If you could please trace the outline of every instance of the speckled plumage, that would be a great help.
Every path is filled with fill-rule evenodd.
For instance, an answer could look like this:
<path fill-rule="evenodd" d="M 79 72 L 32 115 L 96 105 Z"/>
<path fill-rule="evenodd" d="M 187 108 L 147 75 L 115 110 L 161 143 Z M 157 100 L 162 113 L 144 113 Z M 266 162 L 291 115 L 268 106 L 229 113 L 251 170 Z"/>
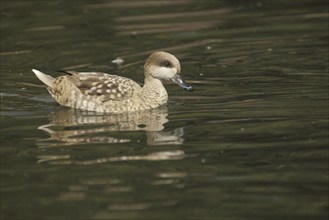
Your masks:
<path fill-rule="evenodd" d="M 54 78 L 37 70 L 33 69 L 33 71 L 38 78 L 48 86 L 48 91 L 57 102 L 61 105 L 77 109 L 82 109 L 91 111 L 115 113 L 121 113 L 156 108 L 166 103 L 168 99 L 168 94 L 161 81 L 164 79 L 170 79 L 187 90 L 192 91 L 192 87 L 186 84 L 179 76 L 180 70 L 180 63 L 176 57 L 166 52 L 154 52 L 147 60 L 144 67 L 144 72 L 145 78 L 143 87 L 129 78 L 97 72 L 81 72 L 67 71 L 68 75 L 58 77 Z"/>

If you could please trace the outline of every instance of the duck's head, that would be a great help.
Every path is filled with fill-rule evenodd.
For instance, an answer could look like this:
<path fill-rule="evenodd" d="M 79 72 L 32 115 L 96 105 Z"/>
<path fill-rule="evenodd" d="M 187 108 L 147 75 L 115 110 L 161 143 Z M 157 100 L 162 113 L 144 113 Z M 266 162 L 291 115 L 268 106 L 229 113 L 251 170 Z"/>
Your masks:
<path fill-rule="evenodd" d="M 145 77 L 152 77 L 161 80 L 171 80 L 183 88 L 188 91 L 193 91 L 192 86 L 188 85 L 181 77 L 180 74 L 181 68 L 179 60 L 173 55 L 169 53 L 160 51 L 162 52 L 156 52 L 152 53 L 146 61 L 145 66 L 144 64 L 145 73 Z"/>

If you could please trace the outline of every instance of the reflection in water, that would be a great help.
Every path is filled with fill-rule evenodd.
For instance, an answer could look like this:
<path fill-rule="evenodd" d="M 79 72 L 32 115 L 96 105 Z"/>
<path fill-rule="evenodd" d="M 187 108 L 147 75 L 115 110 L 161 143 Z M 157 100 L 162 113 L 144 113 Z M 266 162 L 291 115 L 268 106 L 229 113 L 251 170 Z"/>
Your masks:
<path fill-rule="evenodd" d="M 174 150 L 172 151 L 163 151 L 142 155 L 118 156 L 108 157 L 98 158 L 90 160 L 78 160 L 70 159 L 70 155 L 62 155 L 58 156 L 54 155 L 44 155 L 38 156 L 38 161 L 39 163 L 44 162 L 48 162 L 49 164 L 58 165 L 78 164 L 79 165 L 89 165 L 105 163 L 111 162 L 126 161 L 146 160 L 151 161 L 172 160 L 176 160 L 185 158 L 185 154 L 184 151 L 180 150 Z"/>
<path fill-rule="evenodd" d="M 170 131 L 164 131 L 164 124 L 168 122 L 168 115 L 166 106 L 162 108 L 138 112 L 121 114 L 107 114 L 94 112 L 71 110 L 73 109 L 62 109 L 53 113 L 52 123 L 40 126 L 39 129 L 48 133 L 52 137 L 45 139 L 39 140 L 37 145 L 41 148 L 46 148 L 68 146 L 79 144 L 102 143 L 122 143 L 133 142 L 132 138 L 124 138 L 125 133 L 129 131 L 146 131 L 146 143 L 149 145 L 179 145 L 183 143 L 184 139 L 184 128 L 180 127 Z M 148 161 L 161 160 L 173 160 L 185 158 L 184 152 L 180 150 L 174 150 L 172 151 L 166 151 L 154 152 L 144 155 L 123 155 L 106 157 L 80 161 L 72 160 L 72 155 L 53 155 L 55 154 L 47 155 L 43 154 L 38 156 L 38 163 L 47 162 L 53 164 L 84 164 L 84 165 L 109 162 L 123 161 L 150 160 Z"/>
<path fill-rule="evenodd" d="M 167 115 L 168 117 L 167 108 L 162 106 L 162 108 L 134 113 L 118 114 L 114 114 L 108 115 L 95 112 L 79 111 L 68 109 L 61 109 L 53 114 L 52 123 L 40 126 L 39 129 L 47 132 L 51 137 L 50 139 L 42 140 L 39 143 L 41 147 L 50 147 L 55 146 L 70 145 L 78 143 L 120 143 L 131 142 L 131 139 L 106 136 L 104 134 L 105 132 L 124 131 L 146 131 L 148 145 L 177 144 L 182 144 L 183 142 L 184 128 L 177 128 L 172 131 L 163 131 L 164 127 L 163 125 L 168 122 Z M 48 143 L 47 140 L 57 140 L 65 143 Z"/>

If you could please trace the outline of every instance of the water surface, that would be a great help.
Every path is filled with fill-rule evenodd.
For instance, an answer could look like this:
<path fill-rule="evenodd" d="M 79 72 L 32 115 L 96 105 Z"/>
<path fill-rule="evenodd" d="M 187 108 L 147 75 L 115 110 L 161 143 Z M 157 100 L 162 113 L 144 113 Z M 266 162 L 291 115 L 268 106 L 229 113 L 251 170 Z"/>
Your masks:
<path fill-rule="evenodd" d="M 328 219 L 328 3 L 324 1 L 190 1 L 97 1 L 7 1 L 1 1 L 1 148 L 1 219 Z M 102 71 L 121 75 L 143 82 L 143 63 L 152 51 L 164 50 L 174 54 L 181 60 L 183 77 L 194 86 L 194 93 L 189 93 L 170 83 L 165 84 L 169 94 L 169 103 L 162 108 L 144 112 L 115 115 L 72 110 L 56 105 L 31 71 L 34 67 L 55 76 L 61 75 L 56 70 Z M 122 65 L 111 61 L 123 59 Z"/>

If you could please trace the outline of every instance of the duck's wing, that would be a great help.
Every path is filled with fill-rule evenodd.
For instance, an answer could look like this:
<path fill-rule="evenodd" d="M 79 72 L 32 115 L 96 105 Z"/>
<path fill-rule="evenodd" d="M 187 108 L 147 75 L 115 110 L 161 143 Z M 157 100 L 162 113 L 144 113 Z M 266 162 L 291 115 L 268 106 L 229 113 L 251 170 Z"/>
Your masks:
<path fill-rule="evenodd" d="M 128 78 L 115 75 L 112 75 L 100 72 L 81 72 L 65 71 L 69 74 L 68 79 L 85 95 L 93 96 L 100 100 L 104 102 L 110 100 L 117 101 L 121 101 L 130 98 L 133 94 L 134 90 L 141 88 L 137 83 L 132 80 Z"/>

